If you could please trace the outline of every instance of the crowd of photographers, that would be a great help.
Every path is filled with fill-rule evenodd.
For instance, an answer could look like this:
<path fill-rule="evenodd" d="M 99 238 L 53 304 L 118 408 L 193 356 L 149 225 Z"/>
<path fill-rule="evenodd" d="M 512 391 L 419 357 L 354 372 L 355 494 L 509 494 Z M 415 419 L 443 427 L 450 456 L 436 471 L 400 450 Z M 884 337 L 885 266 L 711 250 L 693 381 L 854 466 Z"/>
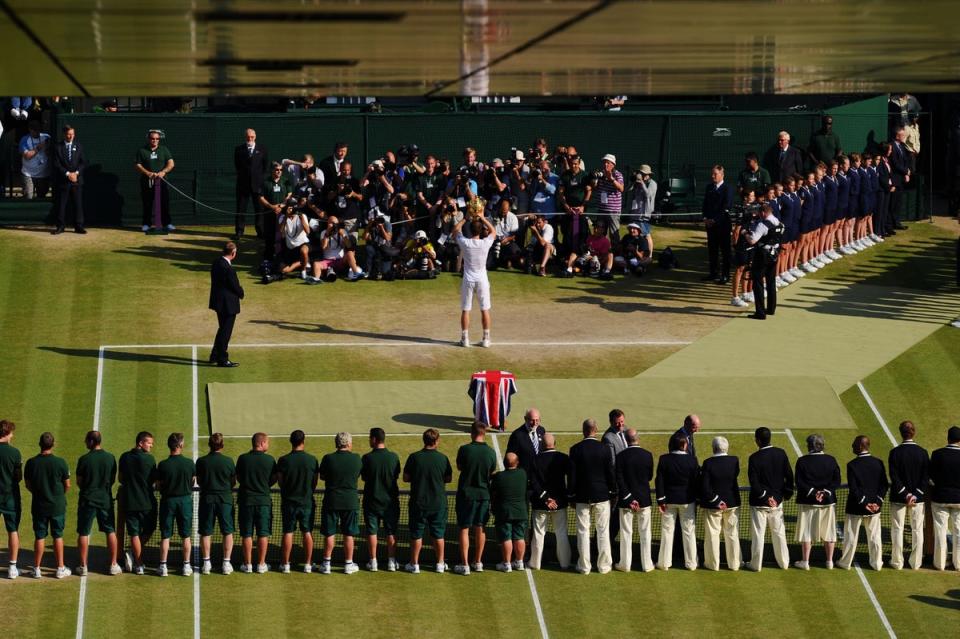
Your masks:
<path fill-rule="evenodd" d="M 264 242 L 262 269 L 265 283 L 292 276 L 313 283 L 335 280 L 433 278 L 440 272 L 459 272 L 461 265 L 457 244 L 449 239 L 452 230 L 468 213 L 468 203 L 480 198 L 484 206 L 476 208 L 496 227 L 496 239 L 488 257 L 488 269 L 515 268 L 537 276 L 582 274 L 610 280 L 616 272 L 642 275 L 651 261 L 653 246 L 650 226 L 657 190 L 650 166 L 643 164 L 627 180 L 617 168 L 617 158 L 609 153 L 598 159 L 598 169 L 590 171 L 574 146 L 558 146 L 551 152 L 543 138 L 526 150 L 511 148 L 505 157 L 482 163 L 473 147 L 464 149 L 460 163 L 430 154 L 422 155 L 417 145 L 404 145 L 358 170 L 350 160 L 348 144 L 337 142 L 331 155 L 318 163 L 312 155 L 268 163 L 252 129 L 247 131 L 247 144 L 237 147 L 237 237 L 243 234 L 248 212 L 248 202 L 252 202 L 257 234 Z M 257 174 L 269 174 L 259 185 Z"/>

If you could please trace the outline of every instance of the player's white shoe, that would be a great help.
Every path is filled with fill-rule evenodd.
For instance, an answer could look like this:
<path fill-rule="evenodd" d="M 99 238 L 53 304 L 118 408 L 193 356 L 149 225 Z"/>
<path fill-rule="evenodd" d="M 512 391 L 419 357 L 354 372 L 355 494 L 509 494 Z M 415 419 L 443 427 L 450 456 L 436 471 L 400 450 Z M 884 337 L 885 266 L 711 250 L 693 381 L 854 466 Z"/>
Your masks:
<path fill-rule="evenodd" d="M 366 563 L 366 569 L 371 572 L 378 572 L 378 563 L 376 559 L 372 559 Z"/>
<path fill-rule="evenodd" d="M 470 573 L 470 569 L 468 565 L 459 564 L 454 566 L 453 572 L 459 575 L 468 576 Z"/>
<path fill-rule="evenodd" d="M 207 575 L 211 574 L 212 570 L 212 564 L 210 560 L 204 560 L 203 562 L 201 571 L 203 575 Z"/>
<path fill-rule="evenodd" d="M 256 570 L 257 574 L 264 574 L 268 572 L 270 568 L 269 564 L 263 563 L 257 565 Z"/>
<path fill-rule="evenodd" d="M 168 569 L 166 564 L 160 564 L 157 573 L 159 577 L 167 577 L 168 575 Z"/>
<path fill-rule="evenodd" d="M 499 571 L 507 573 L 512 572 L 512 567 L 510 563 L 499 562 L 496 567 Z"/>
<path fill-rule="evenodd" d="M 186 563 L 183 565 L 182 574 L 183 576 L 188 577 L 192 576 L 194 572 L 191 564 Z"/>
<path fill-rule="evenodd" d="M 413 574 L 420 574 L 420 569 L 418 564 L 407 563 L 404 568 L 406 572 Z"/>
<path fill-rule="evenodd" d="M 233 567 L 230 561 L 224 561 L 222 565 L 222 574 L 227 575 L 232 574 L 234 571 Z M 249 564 L 245 566 L 249 566 Z"/>
<path fill-rule="evenodd" d="M 344 573 L 347 575 L 351 575 L 357 573 L 360 569 L 358 564 L 352 561 L 345 563 L 344 568 Z"/>
<path fill-rule="evenodd" d="M 110 576 L 114 576 L 122 574 L 122 570 L 119 564 L 114 563 L 110 566 L 109 571 Z"/>

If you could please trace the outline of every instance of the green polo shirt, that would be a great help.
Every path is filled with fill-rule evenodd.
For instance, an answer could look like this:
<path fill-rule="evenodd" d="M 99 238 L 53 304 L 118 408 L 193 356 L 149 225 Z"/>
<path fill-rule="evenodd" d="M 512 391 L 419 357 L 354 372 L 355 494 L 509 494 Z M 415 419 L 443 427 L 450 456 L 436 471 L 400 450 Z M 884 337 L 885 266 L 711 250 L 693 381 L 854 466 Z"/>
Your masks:
<path fill-rule="evenodd" d="M 828 162 L 835 158 L 841 147 L 839 136 L 835 133 L 825 134 L 821 132 L 816 132 L 811 137 L 809 149 L 812 155 L 819 161 Z"/>
<path fill-rule="evenodd" d="M 760 166 L 756 172 L 745 169 L 739 173 L 738 185 L 754 191 L 757 195 L 763 195 L 762 191 L 771 184 L 771 178 L 768 170 Z"/>
<path fill-rule="evenodd" d="M 478 442 L 471 442 L 460 447 L 457 454 L 456 463 L 460 473 L 458 481 L 458 496 L 476 500 L 490 500 L 489 480 L 497 465 L 496 453 L 486 443 Z"/>
<path fill-rule="evenodd" d="M 181 454 L 179 455 L 171 455 L 157 465 L 157 478 L 161 495 L 164 498 L 183 497 L 191 494 L 193 485 L 193 479 L 196 473 L 194 461 Z"/>
<path fill-rule="evenodd" d="M 239 485 L 238 504 L 242 506 L 267 506 L 271 505 L 270 489 L 276 469 L 276 464 L 273 457 L 264 452 L 252 450 L 239 456 L 236 465 L 236 474 Z"/>
<path fill-rule="evenodd" d="M 492 509 L 494 516 L 499 520 L 515 520 L 527 518 L 527 474 L 522 468 L 504 470 L 495 475 L 491 481 Z"/>
<path fill-rule="evenodd" d="M 151 172 L 158 172 L 163 170 L 169 160 L 173 159 L 171 153 L 167 147 L 161 144 L 155 151 L 151 150 L 147 144 L 138 150 L 136 159 L 138 164 Z"/>
<path fill-rule="evenodd" d="M 79 490 L 79 503 L 101 509 L 107 509 L 111 507 L 112 499 L 112 487 L 116 480 L 117 472 L 117 464 L 113 455 L 101 449 L 93 449 L 79 458 L 76 468 L 76 480 Z"/>
<path fill-rule="evenodd" d="M 569 206 L 580 206 L 584 204 L 586 199 L 586 191 L 590 179 L 589 174 L 585 171 L 579 171 L 575 174 L 568 170 L 561 174 L 560 183 L 564 191 L 565 202 Z"/>
<path fill-rule="evenodd" d="M 22 459 L 21 454 L 18 449 L 8 443 L 0 443 L 0 497 L 19 495 L 19 482 L 17 478 L 18 471 L 22 471 Z"/>
<path fill-rule="evenodd" d="M 438 170 L 435 170 L 433 175 L 421 174 L 416 177 L 416 192 L 422 192 L 427 203 L 432 205 L 436 201 L 444 186 L 444 179 Z"/>
<path fill-rule="evenodd" d="M 400 462 L 397 454 L 385 448 L 378 448 L 370 451 L 362 457 L 361 476 L 364 482 L 363 496 L 365 509 L 381 512 L 397 500 L 399 495 L 398 480 L 400 473 Z"/>
<path fill-rule="evenodd" d="M 341 450 L 325 455 L 321 460 L 319 472 L 325 483 L 325 493 L 323 503 L 323 511 L 346 511 L 359 509 L 359 498 L 357 490 L 357 483 L 361 472 L 362 460 L 358 454 L 345 450 Z"/>
<path fill-rule="evenodd" d="M 137 447 L 122 454 L 119 461 L 119 476 L 121 487 L 120 493 L 123 506 L 127 512 L 142 512 L 154 509 L 156 502 L 152 484 L 155 478 L 156 464 L 153 456 Z"/>
<path fill-rule="evenodd" d="M 314 481 L 319 471 L 319 464 L 316 457 L 302 450 L 297 450 L 280 457 L 277 464 L 278 480 L 283 503 L 298 506 L 310 506 L 313 502 L 313 495 Z"/>
<path fill-rule="evenodd" d="M 289 193 L 292 193 L 292 187 L 285 173 L 276 182 L 272 177 L 268 177 L 264 182 L 262 189 L 262 195 L 270 204 L 274 205 L 283 203 Z"/>
<path fill-rule="evenodd" d="M 27 461 L 24 471 L 24 478 L 30 485 L 31 492 L 33 496 L 31 510 L 34 515 L 51 516 L 65 515 L 66 509 L 65 489 L 63 482 L 71 477 L 69 468 L 65 460 L 52 454 L 43 455 L 39 454 Z"/>
<path fill-rule="evenodd" d="M 228 456 L 220 452 L 212 452 L 200 458 L 196 461 L 196 472 L 197 482 L 200 489 L 200 495 L 202 503 L 213 504 L 232 503 L 232 488 L 236 472 L 233 460 Z"/>
<path fill-rule="evenodd" d="M 452 468 L 447 457 L 435 449 L 429 449 L 425 448 L 410 455 L 407 459 L 404 469 L 404 475 L 409 475 L 411 487 L 410 503 L 423 513 L 439 512 L 447 509 L 447 501 L 445 491 L 446 476 L 452 476 Z"/>

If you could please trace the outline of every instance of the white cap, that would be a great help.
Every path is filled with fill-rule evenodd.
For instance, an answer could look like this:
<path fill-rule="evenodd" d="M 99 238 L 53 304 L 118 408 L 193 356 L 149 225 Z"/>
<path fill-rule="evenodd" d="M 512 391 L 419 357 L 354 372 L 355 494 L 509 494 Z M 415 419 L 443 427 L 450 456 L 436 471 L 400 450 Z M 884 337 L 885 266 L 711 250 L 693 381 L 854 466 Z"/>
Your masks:
<path fill-rule="evenodd" d="M 425 231 L 421 230 L 417 230 L 414 236 L 415 239 L 427 239 L 427 235 Z"/>
<path fill-rule="evenodd" d="M 617 161 L 615 155 L 611 154 L 607 154 L 602 157 L 601 161 L 608 161 L 616 165 Z"/>

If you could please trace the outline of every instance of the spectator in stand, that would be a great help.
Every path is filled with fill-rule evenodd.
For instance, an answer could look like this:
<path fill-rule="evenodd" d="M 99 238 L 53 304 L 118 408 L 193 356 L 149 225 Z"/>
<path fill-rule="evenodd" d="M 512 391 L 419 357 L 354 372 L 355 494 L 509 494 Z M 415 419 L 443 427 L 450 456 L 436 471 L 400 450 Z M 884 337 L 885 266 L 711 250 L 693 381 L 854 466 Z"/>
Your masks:
<path fill-rule="evenodd" d="M 821 162 L 828 164 L 833 160 L 843 153 L 839 137 L 833 130 L 833 117 L 829 115 L 824 115 L 821 120 L 821 128 L 812 134 L 807 150 L 807 155 L 811 163 L 815 165 Z"/>
<path fill-rule="evenodd" d="M 28 134 L 21 139 L 19 145 L 19 152 L 22 158 L 21 167 L 21 173 L 23 180 L 25 199 L 30 200 L 46 197 L 49 190 L 51 171 L 50 149 L 52 142 L 50 134 L 40 132 L 40 124 L 38 120 L 31 120 L 28 125 Z"/>
<path fill-rule="evenodd" d="M 344 557 L 344 574 L 349 575 L 359 571 L 359 566 L 353 561 L 354 547 L 354 539 L 359 533 L 359 513 L 360 505 L 357 487 L 362 468 L 362 458 L 352 451 L 352 436 L 345 432 L 338 432 L 335 436 L 336 452 L 325 455 L 319 465 L 318 476 L 325 481 L 325 491 L 321 511 L 321 533 L 326 538 L 320 570 L 320 574 L 330 574 L 332 556 L 338 531 L 343 537 Z"/>
<path fill-rule="evenodd" d="M 72 201 L 74 206 L 74 224 L 75 232 L 79 234 L 85 234 L 84 219 L 82 200 L 83 175 L 86 165 L 82 147 L 75 139 L 75 130 L 70 124 L 63 126 L 63 139 L 55 148 L 53 160 L 57 186 L 58 214 L 57 227 L 50 233 L 55 234 L 63 233 L 66 223 L 66 216 L 68 204 Z"/>
<path fill-rule="evenodd" d="M 854 440 L 852 447 L 855 456 L 847 465 L 847 478 L 849 485 L 844 528 L 842 556 L 836 564 L 840 568 L 849 570 L 853 562 L 857 547 L 860 527 L 862 523 L 866 530 L 870 565 L 873 569 L 879 571 L 883 565 L 880 512 L 889 486 L 883 462 L 879 459 L 870 455 L 870 441 L 868 437 L 859 434 Z"/>
<path fill-rule="evenodd" d="M 554 237 L 554 230 L 544 215 L 536 215 L 534 223 L 530 228 L 530 238 L 526 248 L 526 261 L 528 270 L 532 275 L 547 276 L 547 265 L 555 254 Z"/>
<path fill-rule="evenodd" d="M 624 187 L 624 178 L 621 172 L 616 169 L 616 157 L 612 154 L 605 154 L 601 160 L 601 169 L 593 185 L 593 193 L 596 197 L 592 208 L 597 214 L 596 219 L 607 221 L 607 229 L 612 244 L 618 244 L 619 238 L 620 220 Z"/>
<path fill-rule="evenodd" d="M 519 457 L 513 453 L 506 453 L 504 470 L 494 475 L 490 482 L 490 496 L 498 537 L 500 541 L 502 561 L 496 566 L 501 572 L 524 571 L 523 558 L 525 554 L 526 544 L 525 539 L 529 518 L 528 511 L 529 503 L 527 486 L 528 482 L 527 474 L 519 465 Z"/>
<path fill-rule="evenodd" d="M 71 575 L 71 570 L 64 565 L 64 544 L 62 536 L 65 524 L 66 502 L 65 494 L 70 488 L 70 470 L 65 460 L 53 454 L 53 450 L 55 443 L 53 433 L 43 432 L 39 440 L 40 453 L 27 461 L 24 467 L 23 477 L 26 488 L 32 495 L 31 512 L 35 537 L 34 554 L 34 578 L 40 579 L 42 560 L 45 549 L 45 540 L 48 535 L 53 537 L 55 559 L 57 563 L 56 579 L 61 579 Z"/>
<path fill-rule="evenodd" d="M 825 443 L 823 436 L 811 433 L 806 440 L 808 454 L 799 458 L 796 463 L 795 473 L 799 511 L 797 525 L 797 541 L 801 543 L 802 559 L 794 563 L 795 567 L 804 570 L 809 570 L 809 560 L 813 543 L 823 542 L 826 556 L 826 567 L 831 570 L 834 565 L 833 559 L 836 540 L 836 492 L 840 485 L 840 469 L 834 457 L 824 453 Z"/>
<path fill-rule="evenodd" d="M 769 171 L 759 165 L 759 159 L 755 151 L 750 151 L 745 156 L 745 167 L 740 173 L 738 177 L 738 187 L 740 191 L 749 190 L 757 194 L 763 193 L 772 182 Z"/>
<path fill-rule="evenodd" d="M 719 550 L 721 529 L 723 536 L 727 569 L 739 571 L 741 563 L 741 555 L 739 535 L 739 507 L 741 502 L 738 481 L 740 470 L 738 457 L 728 455 L 729 445 L 727 438 L 719 436 L 712 440 L 713 456 L 705 460 L 702 468 L 700 488 L 700 503 L 705 511 L 704 558 L 704 567 L 710 570 L 719 570 L 720 562 Z"/>
<path fill-rule="evenodd" d="M 256 131 L 249 127 L 245 132 L 245 143 L 238 145 L 234 152 L 234 162 L 236 173 L 236 207 L 235 234 L 237 242 L 243 234 L 245 229 L 247 202 L 251 202 L 253 209 L 256 233 L 258 238 L 263 237 L 263 226 L 260 211 L 260 196 L 269 163 L 267 148 L 256 143 Z"/>
<path fill-rule="evenodd" d="M 918 570 L 922 564 L 925 504 L 929 490 L 929 453 L 914 441 L 916 428 L 911 421 L 903 421 L 898 428 L 903 442 L 891 450 L 888 459 L 888 465 L 890 476 L 891 525 L 890 529 L 891 547 L 890 566 L 897 571 L 903 568 L 903 536 L 906 516 L 909 512 L 912 546 L 909 561 L 911 569 Z"/>
<path fill-rule="evenodd" d="M 10 98 L 10 115 L 16 120 L 26 121 L 29 116 L 29 110 L 33 103 L 33 98 L 28 96 L 26 97 L 20 97 L 16 96 Z"/>
<path fill-rule="evenodd" d="M 552 524 L 556 541 L 557 556 L 561 569 L 569 568 L 571 557 L 567 524 L 568 492 L 567 483 L 570 472 L 570 460 L 568 454 L 555 450 L 555 436 L 545 432 L 542 436 L 542 452 L 535 456 L 528 474 L 530 481 L 533 528 L 529 567 L 535 570 L 540 570 L 548 519 Z"/>
<path fill-rule="evenodd" d="M 724 181 L 724 168 L 720 165 L 714 165 L 711 171 L 711 184 L 707 186 L 702 207 L 703 220 L 706 228 L 709 257 L 709 273 L 700 281 L 715 281 L 722 285 L 729 282 L 731 249 L 731 223 L 728 211 L 732 208 L 734 201 L 734 187 Z"/>
<path fill-rule="evenodd" d="M 592 232 L 585 241 L 584 247 L 579 253 L 572 251 L 568 254 L 566 269 L 560 276 L 565 277 L 573 277 L 575 263 L 581 274 L 596 277 L 602 280 L 611 280 L 614 257 L 609 236 L 606 231 L 606 220 L 599 220 L 594 226 Z"/>
<path fill-rule="evenodd" d="M 947 433 L 947 446 L 936 450 L 931 455 L 929 470 L 929 481 L 932 489 L 930 495 L 934 537 L 933 568 L 942 571 L 948 568 L 948 533 L 952 538 L 952 562 L 954 570 L 960 570 L 960 426 L 951 426 Z"/>
<path fill-rule="evenodd" d="M 916 97 L 908 93 L 890 94 L 888 102 L 888 114 L 889 128 L 892 134 L 897 128 L 906 126 L 909 122 L 910 114 L 919 114 L 922 109 L 920 104 Z"/>
<path fill-rule="evenodd" d="M 696 512 L 696 497 L 698 485 L 699 468 L 695 457 L 687 452 L 688 439 L 679 433 L 674 433 L 669 440 L 669 453 L 659 456 L 655 480 L 657 500 L 662 519 L 661 540 L 657 568 L 668 571 L 672 564 L 674 533 L 677 520 L 679 519 L 683 543 L 685 567 L 689 570 L 696 570 L 698 564 L 695 532 Z"/>
<path fill-rule="evenodd" d="M 787 177 L 803 173 L 804 165 L 803 153 L 797 148 L 790 145 L 791 137 L 787 131 L 779 131 L 776 144 L 765 155 L 764 164 L 768 170 L 773 181 L 783 183 Z"/>
<path fill-rule="evenodd" d="M 155 200 L 159 197 L 160 219 L 160 225 L 168 231 L 174 231 L 176 227 L 172 224 L 169 209 L 169 190 L 165 178 L 174 168 L 175 164 L 171 153 L 165 145 L 161 145 L 161 132 L 157 130 L 149 130 L 147 138 L 147 144 L 140 148 L 137 154 L 135 167 L 140 175 L 140 186 L 142 209 L 142 229 L 145 233 L 155 226 L 156 222 L 154 214 Z M 159 196 L 155 195 L 159 189 Z"/>

